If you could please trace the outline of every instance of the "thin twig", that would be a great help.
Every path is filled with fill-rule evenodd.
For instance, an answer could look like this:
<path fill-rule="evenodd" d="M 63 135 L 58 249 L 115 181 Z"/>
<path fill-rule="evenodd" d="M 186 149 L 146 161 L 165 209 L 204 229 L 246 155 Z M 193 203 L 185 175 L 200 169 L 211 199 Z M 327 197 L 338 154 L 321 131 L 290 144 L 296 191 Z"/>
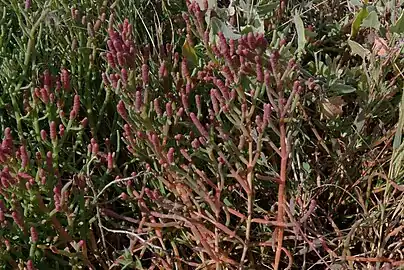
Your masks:
<path fill-rule="evenodd" d="M 100 191 L 96 197 L 97 200 L 101 194 L 108 188 L 113 185 L 117 183 L 123 182 L 127 181 L 132 180 L 142 175 L 142 174 L 146 174 L 148 172 L 142 172 L 140 173 L 135 176 L 128 177 L 126 178 L 118 179 L 114 180 L 109 183 Z"/>
<path fill-rule="evenodd" d="M 249 162 L 247 168 L 248 173 L 247 174 L 247 183 L 250 191 L 247 195 L 247 209 L 246 232 L 245 241 L 242 256 L 240 260 L 240 267 L 243 267 L 243 263 L 245 259 L 248 250 L 248 246 L 250 241 L 251 227 L 252 222 L 253 204 L 253 195 L 254 197 L 253 190 L 254 190 L 253 181 L 254 174 L 253 172 L 254 168 L 253 163 L 253 152 L 252 148 L 253 142 L 251 138 L 249 138 Z"/>
<path fill-rule="evenodd" d="M 161 250 L 162 248 L 149 243 L 149 242 L 140 237 L 140 235 L 145 235 L 148 233 L 137 234 L 129 231 L 121 230 L 115 230 L 107 228 L 106 227 L 102 225 L 102 228 L 106 230 L 107 231 L 114 233 L 118 233 L 130 235 L 135 237 L 140 241 L 143 243 L 148 245 L 153 248 L 159 249 Z"/>

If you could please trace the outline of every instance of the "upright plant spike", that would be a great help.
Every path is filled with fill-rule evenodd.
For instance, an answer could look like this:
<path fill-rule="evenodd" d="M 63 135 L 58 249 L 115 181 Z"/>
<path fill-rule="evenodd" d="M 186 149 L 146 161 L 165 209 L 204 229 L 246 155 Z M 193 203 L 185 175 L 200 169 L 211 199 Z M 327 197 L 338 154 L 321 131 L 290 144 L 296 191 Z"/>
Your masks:
<path fill-rule="evenodd" d="M 263 35 L 250 33 L 238 39 L 228 40 L 220 32 L 218 45 L 211 44 L 200 18 L 203 11 L 194 3 L 188 3 L 189 14 L 183 16 L 187 29 L 186 45 L 200 39 L 215 61 L 202 59 L 206 64 L 193 70 L 196 66 L 191 66 L 187 55 L 180 56 L 177 52 L 172 58 L 160 49 L 158 64 L 152 61 L 153 56 L 145 53 L 132 70 L 134 76 L 143 80 L 134 93 L 125 89 L 117 110 L 124 120 L 124 137 L 128 149 L 140 162 L 144 162 L 145 169 L 159 176 L 159 183 L 172 192 L 185 207 L 181 215 L 176 215 L 175 219 L 193 220 L 196 214 L 189 209 L 198 209 L 199 217 L 209 215 L 212 220 L 204 219 L 197 229 L 191 229 L 197 224 L 190 221 L 190 232 L 210 258 L 220 264 L 225 262 L 236 265 L 247 265 L 250 251 L 250 243 L 254 237 L 253 223 L 258 221 L 254 217 L 254 199 L 257 183 L 254 175 L 256 170 L 263 169 L 258 161 L 263 154 L 262 150 L 267 141 L 274 145 L 270 137 L 273 128 L 279 134 L 273 124 L 285 125 L 284 120 L 290 113 L 289 99 L 300 91 L 294 89 L 291 94 L 284 89 L 292 80 L 287 72 L 280 81 L 278 71 L 288 70 L 278 60 L 282 57 L 275 51 L 267 52 L 268 44 Z M 245 214 L 236 215 L 245 226 L 241 232 L 222 225 L 219 219 L 223 203 L 220 193 L 231 181 L 235 181 L 247 198 Z M 220 253 L 220 234 L 235 237 L 243 247 L 238 263 Z M 162 88 L 153 93 L 150 111 L 143 114 L 144 119 L 139 122 L 137 114 L 142 109 L 148 110 L 148 104 L 142 102 L 143 89 L 149 84 L 154 86 L 152 77 L 147 75 L 154 65 L 158 71 L 159 85 L 163 84 Z M 142 200 L 140 209 L 154 209 L 154 204 L 160 209 L 168 208 L 155 199 L 147 186 L 145 191 L 151 202 Z M 241 82 L 253 82 L 267 90 L 267 98 L 255 99 L 261 92 L 258 87 L 240 85 Z M 285 177 L 284 156 L 289 154 L 286 148 L 276 151 L 282 155 L 281 176 Z M 151 216 L 170 220 L 172 215 L 154 212 Z M 287 137 L 281 127 L 280 145 Z M 212 87 L 208 94 L 202 90 L 204 85 Z M 160 101 L 165 103 L 165 114 L 160 109 Z M 192 30 L 195 25 L 196 32 L 197 37 L 191 37 Z M 213 189 L 217 195 L 214 200 L 209 193 Z M 207 179 L 206 169 L 211 173 L 212 179 Z M 141 152 L 150 153 L 148 158 L 141 156 Z M 113 35 L 121 36 L 124 31 L 120 30 Z M 237 151 L 230 147 L 231 144 L 238 146 Z M 135 141 L 130 134 L 138 134 Z M 208 239 L 216 243 L 210 247 Z M 202 160 L 211 162 L 204 166 Z M 112 53 L 120 48 L 109 49 Z M 180 132 L 187 127 L 189 132 Z M 163 230 L 158 233 L 164 238 Z M 139 199 L 140 193 L 133 193 Z M 207 228 L 213 224 L 214 230 Z M 277 88 L 272 89 L 274 81 Z M 141 134 L 147 134 L 146 140 Z M 218 238 L 213 241 L 213 234 Z M 145 124 L 143 120 L 153 124 Z M 281 206 L 279 210 L 284 216 Z M 218 134 L 210 133 L 217 130 Z M 279 192 L 284 194 L 284 189 Z"/>
<path fill-rule="evenodd" d="M 32 243 L 37 243 L 39 238 L 38 237 L 38 233 L 35 227 L 31 227 L 30 230 L 31 235 L 31 239 Z"/>

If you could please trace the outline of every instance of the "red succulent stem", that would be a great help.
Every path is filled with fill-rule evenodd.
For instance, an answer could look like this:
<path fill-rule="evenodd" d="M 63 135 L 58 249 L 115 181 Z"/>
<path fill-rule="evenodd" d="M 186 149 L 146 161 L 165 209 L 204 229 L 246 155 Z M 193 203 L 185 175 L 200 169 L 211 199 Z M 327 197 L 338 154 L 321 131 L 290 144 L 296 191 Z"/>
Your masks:
<path fill-rule="evenodd" d="M 283 225 L 284 221 L 285 209 L 284 210 L 285 190 L 287 178 L 286 175 L 287 171 L 288 153 L 286 143 L 286 130 L 285 119 L 283 114 L 280 119 L 280 135 L 281 155 L 281 159 L 280 178 L 278 190 L 278 205 L 277 222 Z M 275 270 L 279 268 L 279 266 L 283 245 L 283 239 L 284 227 L 281 226 L 277 228 L 278 232 L 277 239 L 277 246 L 275 258 L 275 263 L 274 268 Z"/>

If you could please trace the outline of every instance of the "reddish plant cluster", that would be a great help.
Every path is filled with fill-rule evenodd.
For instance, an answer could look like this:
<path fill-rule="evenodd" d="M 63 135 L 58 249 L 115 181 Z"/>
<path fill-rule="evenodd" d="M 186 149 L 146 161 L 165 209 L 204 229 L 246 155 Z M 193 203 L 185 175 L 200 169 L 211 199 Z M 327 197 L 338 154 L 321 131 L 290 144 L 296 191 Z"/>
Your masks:
<path fill-rule="evenodd" d="M 56 211 L 61 211 L 61 204 L 66 205 L 69 198 L 68 192 L 63 192 L 63 201 L 61 201 L 60 182 L 54 189 L 59 191 L 53 202 L 45 204 L 42 193 L 47 192 L 52 185 L 52 180 L 55 175 L 55 171 L 52 165 L 52 153 L 48 152 L 45 169 L 42 169 L 43 160 L 39 151 L 35 156 L 35 160 L 31 161 L 31 157 L 27 151 L 25 146 L 18 147 L 14 145 L 12 136 L 8 127 L 5 131 L 5 137 L 1 146 L 3 157 L 1 175 L 0 193 L 3 199 L 0 202 L 0 225 L 3 231 L 12 231 L 15 225 L 23 235 L 27 236 L 30 230 L 32 245 L 31 249 L 33 253 L 37 248 L 34 244 L 39 241 L 39 236 L 35 226 L 37 226 L 35 218 L 26 215 L 28 205 L 25 205 L 27 201 L 39 207 L 38 215 L 51 224 L 65 241 L 72 241 L 66 230 L 52 213 L 48 221 L 47 215 L 52 212 L 48 209 L 54 207 Z M 5 246 L 9 252 L 17 252 L 16 246 Z M 29 260 L 26 264 L 34 270 L 33 261 Z M 7 235 L 1 236 L 2 242 L 8 243 Z M 36 174 L 34 167 L 40 168 Z M 15 266 L 12 260 L 8 262 Z M 43 230 L 44 233 L 50 229 Z"/>
<path fill-rule="evenodd" d="M 70 148 L 69 159 L 75 151 L 69 140 L 73 140 L 78 148 L 84 135 L 88 120 L 81 108 L 82 104 L 79 95 L 74 93 L 69 72 L 64 67 L 59 74 L 54 77 L 47 69 L 39 79 L 41 86 L 25 92 L 23 105 L 25 113 L 24 118 L 28 118 L 33 128 L 30 132 L 31 137 L 21 139 L 14 138 L 10 128 L 4 129 L 4 137 L 0 144 L 0 228 L 5 233 L 0 236 L 1 242 L 6 244 L 0 246 L 0 254 L 9 254 L 5 258 L 17 270 L 17 265 L 13 258 L 17 258 L 21 261 L 25 258 L 29 258 L 25 263 L 27 269 L 35 269 L 35 265 L 51 250 L 54 254 L 62 254 L 68 258 L 74 258 L 76 263 L 92 266 L 88 259 L 82 256 L 83 248 L 75 248 L 74 239 L 78 238 L 80 233 L 75 229 L 87 213 L 84 212 L 84 202 L 88 205 L 86 211 L 91 211 L 89 199 L 83 202 L 78 209 L 77 200 L 83 197 L 88 191 L 82 177 L 74 177 L 71 181 L 66 181 L 65 176 L 70 174 L 71 170 L 65 167 L 65 151 Z M 111 172 L 114 167 L 114 154 L 110 152 L 105 153 L 100 150 L 94 138 L 91 142 L 91 148 L 86 157 L 88 166 L 94 164 L 95 168 L 100 169 L 104 166 Z M 28 246 L 22 240 L 10 242 L 8 238 L 17 235 L 19 239 L 24 239 L 30 234 L 31 240 Z M 84 239 L 84 243 L 91 239 Z"/>
<path fill-rule="evenodd" d="M 282 215 L 272 219 L 254 212 L 254 197 L 258 191 L 256 177 L 267 169 L 261 159 L 262 155 L 271 156 L 281 164 L 281 169 L 273 179 L 279 185 L 281 194 L 285 188 L 288 150 L 285 118 L 290 114 L 295 97 L 303 90 L 300 82 L 296 80 L 297 68 L 294 60 L 284 60 L 276 49 L 268 52 L 268 43 L 262 34 L 250 33 L 236 40 L 228 39 L 221 33 L 217 33 L 216 40 L 209 40 L 209 32 L 203 20 L 204 12 L 194 2 L 188 6 L 190 16 L 183 16 L 187 26 L 188 45 L 193 46 L 192 38 L 203 40 L 208 59 L 201 59 L 206 63 L 198 68 L 188 58 L 164 49 L 171 45 L 161 46 L 158 61 L 149 56 L 129 57 L 131 62 L 119 63 L 115 59 L 117 48 L 110 46 L 107 61 L 111 69 L 126 66 L 135 78 L 143 81 L 130 86 L 117 75 L 112 85 L 122 98 L 116 108 L 124 121 L 123 136 L 128 150 L 164 187 L 163 191 L 171 196 L 163 196 L 160 191 L 145 184 L 140 186 L 139 192 L 128 182 L 128 192 L 121 195 L 122 199 L 136 202 L 142 214 L 137 233 L 152 232 L 157 236 L 153 244 L 164 250 L 173 249 L 175 253 L 174 258 L 167 253 L 158 257 L 159 265 L 171 266 L 180 262 L 195 266 L 201 263 L 234 266 L 253 264 L 258 260 L 251 253 L 252 246 L 265 246 L 266 241 L 279 234 L 278 249 L 282 250 L 282 225 L 277 233 L 261 239 L 253 230 L 254 224 L 283 224 L 284 219 L 281 205 L 278 210 Z M 179 235 L 185 229 L 196 248 L 181 246 L 182 253 L 178 252 L 176 240 L 171 240 L 169 245 L 161 240 L 169 226 Z M 102 211 L 108 216 L 124 220 L 128 219 L 107 208 Z M 110 37 L 127 36 L 126 28 L 120 26 Z M 244 200 L 245 207 L 234 208 L 223 201 L 231 199 L 231 204 Z M 150 69 L 158 71 L 158 80 L 150 80 Z M 231 188 L 236 185 L 240 188 L 236 193 Z M 118 87 L 120 79 L 124 88 Z M 278 203 L 283 204 L 283 194 Z M 200 33 L 196 37 L 190 33 Z M 273 140 L 279 140 L 278 146 Z"/>

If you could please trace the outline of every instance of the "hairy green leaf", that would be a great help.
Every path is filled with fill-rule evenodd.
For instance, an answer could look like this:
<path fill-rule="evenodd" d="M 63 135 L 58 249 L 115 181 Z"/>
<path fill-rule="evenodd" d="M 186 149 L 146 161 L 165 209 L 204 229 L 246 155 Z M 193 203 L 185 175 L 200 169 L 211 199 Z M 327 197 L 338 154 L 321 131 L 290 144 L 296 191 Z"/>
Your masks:
<path fill-rule="evenodd" d="M 403 11 L 396 23 L 391 28 L 391 32 L 393 33 L 397 33 L 399 34 L 404 33 L 404 11 Z"/>
<path fill-rule="evenodd" d="M 350 46 L 352 53 L 352 54 L 361 56 L 363 60 L 369 53 L 370 55 L 370 51 L 358 43 L 352 40 L 348 40 L 348 45 Z"/>
<path fill-rule="evenodd" d="M 306 40 L 304 24 L 299 14 L 296 11 L 296 13 L 293 18 L 293 19 L 296 29 L 298 37 L 298 50 L 299 52 L 303 50 L 304 50 L 305 45 L 307 40 Z"/>
<path fill-rule="evenodd" d="M 341 83 L 334 83 L 334 84 L 330 86 L 330 90 L 336 92 L 340 94 L 345 94 L 352 93 L 356 91 L 356 88 L 352 87 L 353 86 L 343 84 Z"/>
<path fill-rule="evenodd" d="M 363 20 L 362 25 L 364 27 L 373 28 L 377 30 L 379 30 L 380 26 L 380 22 L 379 22 L 377 13 L 375 11 L 371 11 L 368 16 Z"/>
<path fill-rule="evenodd" d="M 212 26 L 212 30 L 214 35 L 218 34 L 216 33 L 222 32 L 224 36 L 228 39 L 237 39 L 241 37 L 241 35 L 237 33 L 222 21 L 220 19 L 216 18 L 212 18 L 211 20 Z"/>

